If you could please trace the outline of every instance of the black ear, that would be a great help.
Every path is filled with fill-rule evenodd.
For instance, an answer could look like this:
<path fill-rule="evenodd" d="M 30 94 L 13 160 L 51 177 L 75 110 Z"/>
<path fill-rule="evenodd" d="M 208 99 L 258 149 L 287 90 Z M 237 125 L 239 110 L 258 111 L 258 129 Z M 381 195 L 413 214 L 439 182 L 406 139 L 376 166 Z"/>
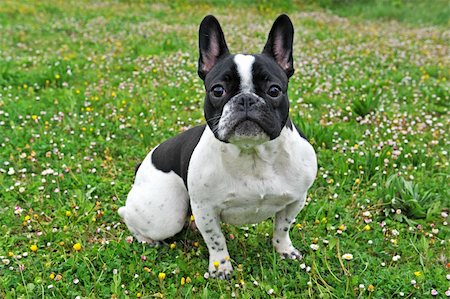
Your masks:
<path fill-rule="evenodd" d="M 207 74 L 214 66 L 220 58 L 224 55 L 229 54 L 229 52 L 224 36 L 223 32 L 219 23 L 217 19 L 211 15 L 207 15 L 203 20 L 200 25 L 199 32 L 199 53 L 200 53 L 198 65 L 198 73 L 201 79 L 204 80 Z"/>
<path fill-rule="evenodd" d="M 262 53 L 271 57 L 272 57 L 285 72 L 289 78 L 294 72 L 292 50 L 293 43 L 294 29 L 292 23 L 290 19 L 286 14 L 281 14 L 275 21 L 269 34 L 268 39 Z"/>

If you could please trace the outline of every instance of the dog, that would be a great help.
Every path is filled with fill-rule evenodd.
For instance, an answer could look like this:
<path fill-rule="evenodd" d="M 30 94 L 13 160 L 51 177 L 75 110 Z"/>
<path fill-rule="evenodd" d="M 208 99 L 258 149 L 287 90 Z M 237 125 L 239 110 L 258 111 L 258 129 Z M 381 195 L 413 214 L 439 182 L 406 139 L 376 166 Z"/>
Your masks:
<path fill-rule="evenodd" d="M 289 118 L 288 80 L 294 74 L 293 57 L 293 44 L 294 28 L 288 16 L 283 14 L 278 17 L 271 28 L 267 41 L 261 54 L 230 54 L 220 24 L 214 16 L 206 16 L 200 24 L 199 33 L 199 46 L 198 75 L 203 80 L 206 92 L 204 106 L 206 124 L 194 127 L 160 144 L 149 153 L 137 171 L 133 187 L 128 195 L 125 206 L 120 208 L 118 212 L 129 229 L 139 241 L 151 242 L 163 240 L 173 236 L 182 230 L 190 211 L 209 251 L 209 272 L 212 277 L 229 279 L 233 269 L 220 222 L 238 225 L 257 223 L 274 216 L 273 244 L 276 250 L 283 258 L 300 259 L 301 255 L 291 242 L 289 231 L 297 215 L 304 206 L 308 190 L 315 179 L 317 171 L 317 161 L 314 149 Z"/>

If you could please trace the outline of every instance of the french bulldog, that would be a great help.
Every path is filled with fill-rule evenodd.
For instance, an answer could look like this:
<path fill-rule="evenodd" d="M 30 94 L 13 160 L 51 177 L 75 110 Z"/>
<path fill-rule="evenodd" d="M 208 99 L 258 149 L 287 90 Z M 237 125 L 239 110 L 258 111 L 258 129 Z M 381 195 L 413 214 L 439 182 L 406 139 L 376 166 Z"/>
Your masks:
<path fill-rule="evenodd" d="M 209 253 L 209 272 L 211 276 L 229 280 L 232 270 L 232 266 L 224 235 L 221 229 L 221 222 L 237 225 L 258 223 L 274 216 L 273 244 L 277 252 L 284 258 L 300 259 L 301 255 L 291 242 L 289 231 L 297 215 L 304 206 L 308 190 L 316 177 L 317 163 L 315 151 L 307 140 L 291 121 L 289 117 L 288 81 L 294 72 L 293 61 L 293 43 L 294 29 L 291 21 L 287 15 L 280 15 L 274 23 L 261 54 L 230 54 L 220 24 L 214 16 L 209 15 L 204 18 L 199 27 L 199 47 L 198 74 L 205 84 L 204 114 L 207 124 L 194 127 L 160 144 L 149 153 L 137 170 L 134 184 L 128 195 L 125 206 L 120 208 L 118 212 L 129 229 L 138 240 L 152 243 L 172 237 L 183 229 L 185 222 L 191 211 L 195 218 L 195 222 L 207 246 Z"/>

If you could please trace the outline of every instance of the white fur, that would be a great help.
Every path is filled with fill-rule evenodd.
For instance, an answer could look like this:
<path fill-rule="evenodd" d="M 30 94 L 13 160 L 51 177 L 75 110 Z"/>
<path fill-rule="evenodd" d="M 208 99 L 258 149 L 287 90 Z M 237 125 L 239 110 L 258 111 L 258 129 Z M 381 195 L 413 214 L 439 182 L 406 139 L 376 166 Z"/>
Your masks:
<path fill-rule="evenodd" d="M 255 57 L 251 55 L 238 54 L 234 56 L 234 61 L 237 67 L 237 70 L 241 80 L 240 84 L 241 90 L 241 92 L 245 93 L 249 93 L 254 92 L 253 80 L 252 71 L 252 67 L 255 60 Z"/>
<path fill-rule="evenodd" d="M 189 202 L 189 197 L 183 181 L 177 174 L 173 172 L 166 173 L 155 168 L 151 161 L 151 157 L 154 150 L 152 150 L 144 160 L 137 171 L 135 181 L 133 186 L 127 197 L 126 206 L 122 207 L 118 210 L 119 214 L 123 219 L 129 229 L 135 236 L 140 241 L 152 242 L 166 239 L 176 234 L 183 228 L 187 214 Z"/>
<path fill-rule="evenodd" d="M 192 206 L 194 210 L 204 204 L 215 208 L 222 221 L 233 224 L 258 223 L 272 216 L 287 205 L 295 201 L 304 201 L 302 197 L 311 185 L 316 175 L 317 165 L 315 153 L 311 145 L 296 132 L 287 128 L 283 129 L 279 137 L 250 149 L 243 149 L 231 144 L 218 141 L 207 125 L 203 135 L 193 153 L 189 167 L 188 186 Z"/>
<path fill-rule="evenodd" d="M 289 236 L 289 229 L 298 213 L 304 206 L 308 189 L 312 184 L 315 178 L 317 170 L 316 156 L 313 147 L 294 130 L 284 128 L 278 138 L 250 148 L 240 148 L 233 144 L 220 142 L 214 136 L 210 129 L 207 127 L 192 155 L 189 167 L 188 186 L 192 210 L 198 227 L 208 247 L 210 255 L 210 262 L 209 271 L 213 274 L 223 278 L 228 276 L 232 269 L 226 244 L 225 238 L 221 232 L 220 221 L 234 224 L 257 223 L 275 215 L 273 243 L 277 251 L 284 256 L 296 259 L 300 258 L 300 254 L 293 246 Z M 221 262 L 217 270 L 213 265 L 216 261 Z"/>

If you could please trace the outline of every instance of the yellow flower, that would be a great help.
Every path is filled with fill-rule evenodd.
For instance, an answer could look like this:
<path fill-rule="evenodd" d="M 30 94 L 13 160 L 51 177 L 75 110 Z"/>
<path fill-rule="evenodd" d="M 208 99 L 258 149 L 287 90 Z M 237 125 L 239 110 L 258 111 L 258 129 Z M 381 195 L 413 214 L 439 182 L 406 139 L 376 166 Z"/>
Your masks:
<path fill-rule="evenodd" d="M 176 243 L 171 243 L 170 245 L 170 249 L 175 249 L 176 247 Z"/>
<path fill-rule="evenodd" d="M 60 79 L 60 75 L 58 74 L 56 74 L 55 77 L 55 79 Z"/>
<path fill-rule="evenodd" d="M 158 275 L 158 279 L 161 281 L 162 281 L 166 278 L 166 274 L 164 272 L 160 272 Z"/>
<path fill-rule="evenodd" d="M 139 291 L 136 295 L 137 298 L 141 298 L 142 295 Z"/>
<path fill-rule="evenodd" d="M 192 278 L 188 277 L 187 276 L 186 281 L 187 284 L 191 283 L 191 279 Z"/>
<path fill-rule="evenodd" d="M 371 292 L 372 292 L 376 289 L 375 288 L 371 283 L 368 287 L 368 291 Z"/>
<path fill-rule="evenodd" d="M 219 262 L 218 261 L 214 261 L 213 264 L 213 265 L 217 270 L 219 266 Z"/>
<path fill-rule="evenodd" d="M 369 226 L 368 224 L 364 226 L 363 230 L 367 231 L 371 230 L 370 224 Z"/>
<path fill-rule="evenodd" d="M 66 211 L 65 214 L 68 218 L 69 217 L 71 216 L 71 212 L 70 211 Z"/>
<path fill-rule="evenodd" d="M 27 221 L 31 219 L 32 218 L 28 215 L 26 216 L 25 216 L 24 220 Z"/>
<path fill-rule="evenodd" d="M 83 246 L 79 243 L 77 243 L 73 245 L 73 249 L 76 251 L 80 251 L 82 247 Z"/>
<path fill-rule="evenodd" d="M 147 267 L 144 267 L 144 270 L 149 273 L 150 271 L 151 273 L 151 269 Z"/>
<path fill-rule="evenodd" d="M 338 228 L 339 230 L 344 231 L 346 230 L 346 226 L 343 224 L 341 224 Z"/>
<path fill-rule="evenodd" d="M 420 277 L 422 275 L 421 271 L 417 271 L 415 273 L 414 271 L 414 275 L 417 277 Z"/>
<path fill-rule="evenodd" d="M 361 180 L 358 178 L 356 179 L 355 180 L 355 184 L 358 184 L 356 185 L 360 184 Z"/>
<path fill-rule="evenodd" d="M 36 252 L 38 249 L 37 245 L 34 244 L 30 246 L 30 250 L 34 252 Z"/>
<path fill-rule="evenodd" d="M 55 273 L 51 273 L 49 276 L 49 277 L 52 281 L 55 277 Z"/>
<path fill-rule="evenodd" d="M 191 215 L 190 220 L 191 222 L 195 221 L 195 219 L 194 215 Z"/>
<path fill-rule="evenodd" d="M 185 279 L 183 276 L 181 279 L 181 282 L 180 282 L 182 286 L 185 285 L 186 280 Z"/>

